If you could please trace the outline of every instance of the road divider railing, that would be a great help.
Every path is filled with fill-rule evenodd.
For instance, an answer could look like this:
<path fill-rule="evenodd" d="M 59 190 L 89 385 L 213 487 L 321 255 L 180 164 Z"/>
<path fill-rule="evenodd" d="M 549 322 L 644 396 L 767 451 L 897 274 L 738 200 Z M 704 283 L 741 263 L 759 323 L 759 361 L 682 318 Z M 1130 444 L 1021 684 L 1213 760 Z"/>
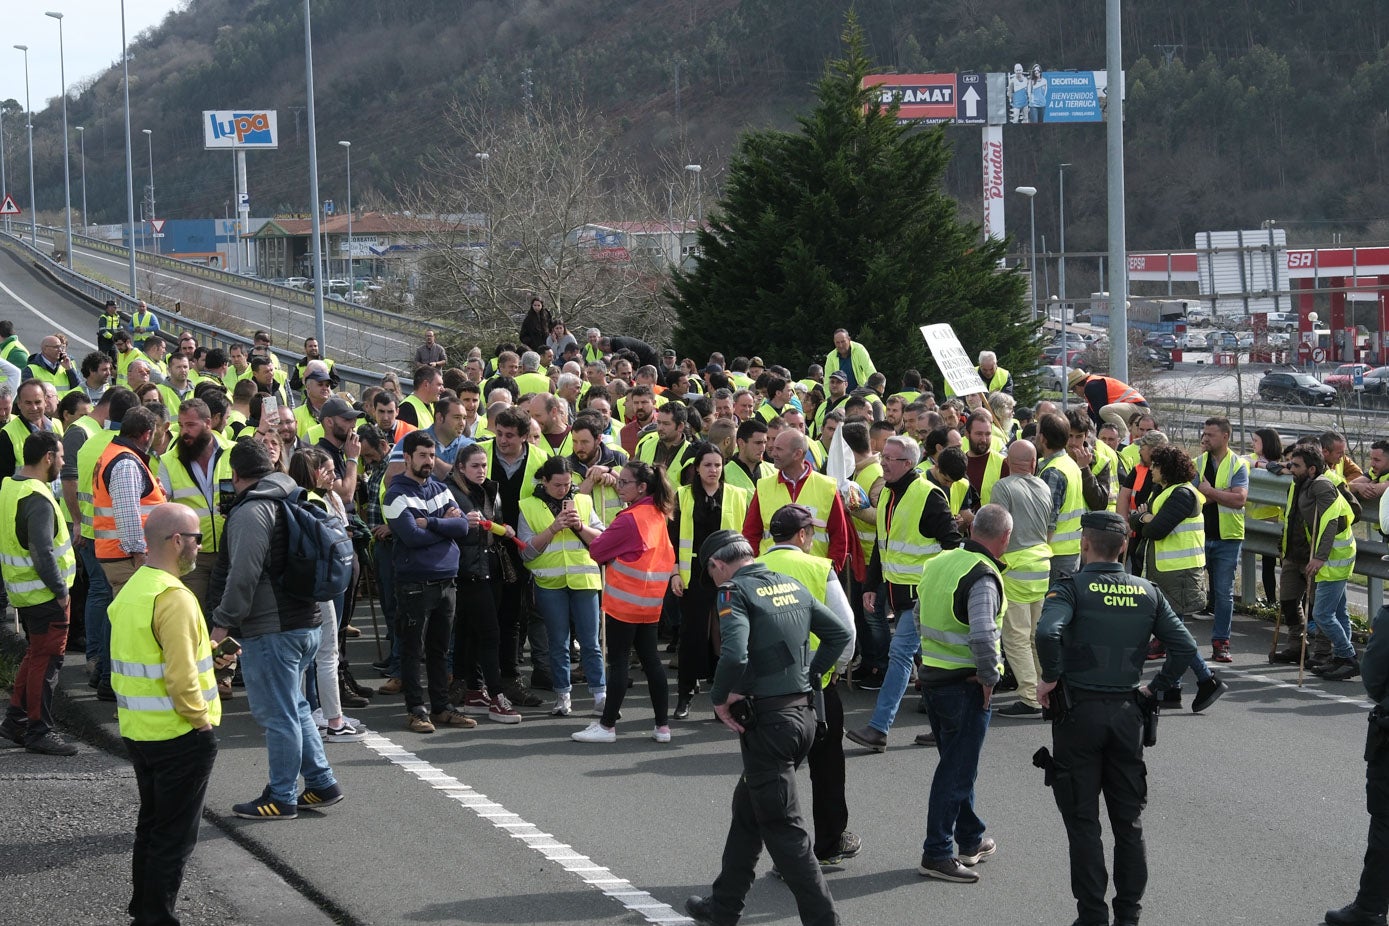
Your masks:
<path fill-rule="evenodd" d="M 93 315 L 93 328 L 108 298 L 115 301 L 122 316 L 127 321 L 140 304 L 122 291 L 72 270 L 54 260 L 41 249 L 34 248 L 28 242 L 9 235 L 0 235 L 0 245 L 20 255 L 68 290 L 85 298 Z M 193 332 L 202 346 L 229 349 L 233 344 L 248 345 L 251 339 L 248 335 L 229 331 L 178 315 L 178 327 Z M 371 370 L 336 363 L 333 368 L 344 385 L 354 387 L 359 396 L 364 387 L 380 384 L 384 370 Z M 303 357 L 283 348 L 271 348 L 285 368 L 293 368 Z M 176 333 L 161 332 L 161 336 L 176 348 Z"/>

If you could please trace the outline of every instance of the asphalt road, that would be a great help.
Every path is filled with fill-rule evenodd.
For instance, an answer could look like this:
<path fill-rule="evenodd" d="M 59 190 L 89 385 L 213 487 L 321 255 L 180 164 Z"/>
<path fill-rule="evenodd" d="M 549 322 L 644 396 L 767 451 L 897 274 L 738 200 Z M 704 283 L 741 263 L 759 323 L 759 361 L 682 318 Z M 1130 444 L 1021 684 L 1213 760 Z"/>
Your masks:
<path fill-rule="evenodd" d="M 95 336 L 100 310 L 83 298 L 72 294 L 8 249 L 0 248 L 0 318 L 12 320 L 19 338 L 31 351 L 37 351 L 43 337 L 58 331 L 67 334 L 74 362 L 78 364 L 85 353 L 96 349 Z"/>
<path fill-rule="evenodd" d="M 253 329 L 264 328 L 277 334 L 276 342 L 297 350 L 304 339 L 316 335 L 313 307 L 298 303 L 289 303 L 273 297 L 150 266 L 138 266 L 137 281 L 143 294 L 152 288 L 163 300 L 180 300 L 205 307 L 215 313 L 209 322 L 220 327 Z M 411 336 L 397 334 L 364 324 L 359 320 L 333 315 L 330 302 L 325 312 L 325 331 L 327 338 L 324 354 L 348 365 L 397 369 L 405 367 L 421 341 Z M 80 272 L 93 273 L 114 281 L 123 289 L 128 277 L 128 262 L 125 257 L 76 245 L 74 249 L 74 267 Z M 40 247 L 46 246 L 46 240 L 40 234 Z"/>
<path fill-rule="evenodd" d="M 230 804 L 258 795 L 265 778 L 264 746 L 240 692 L 226 705 L 220 754 L 209 794 L 209 810 L 255 853 L 346 923 L 442 922 L 478 924 L 680 923 L 683 898 L 706 890 L 717 868 L 739 764 L 735 738 L 713 722 L 706 697 L 697 698 L 693 720 L 676 724 L 673 743 L 661 746 L 648 739 L 651 715 L 644 682 L 632 689 L 615 746 L 579 745 L 567 735 L 587 723 L 590 702 L 577 688 L 575 716 L 550 719 L 543 709 L 529 710 L 523 724 L 414 735 L 405 731 L 398 697 L 352 713 L 377 732 L 367 743 L 330 746 L 329 757 L 349 799 L 321 814 L 305 813 L 296 821 L 259 822 L 230 819 Z M 1204 716 L 1164 712 L 1158 747 L 1149 753 L 1150 803 L 1145 819 L 1152 877 L 1145 905 L 1145 924 L 1309 924 L 1353 895 L 1366 832 L 1363 792 L 1364 699 L 1358 684 L 1309 681 L 1296 690 L 1296 670 L 1265 665 L 1269 626 L 1240 617 L 1236 623 L 1230 693 Z M 1069 923 L 1073 918 L 1060 819 L 1030 755 L 1050 739 L 1045 723 L 995 718 L 986 742 L 978 781 L 978 806 L 1000 848 L 976 886 L 925 880 L 916 874 L 934 752 L 910 744 L 926 723 L 909 696 L 884 755 L 848 748 L 850 827 L 864 839 L 864 852 L 827 876 L 845 923 L 905 923 L 928 910 L 932 920 Z M 763 926 L 798 922 L 788 890 L 775 878 L 760 876 L 749 897 L 745 921 Z M 114 711 L 91 698 L 74 657 L 63 675 L 75 704 L 110 733 Z M 874 695 L 852 691 L 845 696 L 849 727 L 866 722 Z M 366 637 L 352 644 L 354 664 L 363 666 L 376 656 Z M 801 773 L 801 796 L 808 808 L 808 778 Z M 370 633 L 369 615 L 355 621 Z"/>

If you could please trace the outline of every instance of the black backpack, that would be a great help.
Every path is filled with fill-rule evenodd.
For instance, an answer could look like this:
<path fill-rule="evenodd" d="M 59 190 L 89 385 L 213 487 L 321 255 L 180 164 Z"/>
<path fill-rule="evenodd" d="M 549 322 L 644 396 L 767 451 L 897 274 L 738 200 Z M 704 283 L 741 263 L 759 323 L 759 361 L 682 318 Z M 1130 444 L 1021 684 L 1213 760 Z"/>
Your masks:
<path fill-rule="evenodd" d="M 346 591 L 351 581 L 355 557 L 354 546 L 345 526 L 332 515 L 307 501 L 307 492 L 301 488 L 279 503 L 287 529 L 287 555 L 280 574 L 284 591 L 293 598 L 316 602 L 334 601 Z"/>

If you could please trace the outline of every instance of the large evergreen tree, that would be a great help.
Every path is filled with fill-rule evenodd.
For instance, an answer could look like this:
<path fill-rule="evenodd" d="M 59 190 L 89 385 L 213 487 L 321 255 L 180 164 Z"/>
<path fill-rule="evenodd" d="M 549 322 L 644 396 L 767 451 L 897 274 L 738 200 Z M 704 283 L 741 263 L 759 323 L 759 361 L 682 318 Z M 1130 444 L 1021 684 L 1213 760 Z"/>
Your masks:
<path fill-rule="evenodd" d="M 949 321 L 970 353 L 991 348 L 1015 374 L 1029 374 L 1037 365 L 1034 328 L 1027 320 L 1024 277 L 999 266 L 1006 244 L 984 239 L 980 227 L 959 220 L 956 203 L 940 190 L 950 153 L 942 130 L 897 124 L 895 107 L 883 107 L 861 81 L 871 70 L 861 30 L 851 13 L 843 35 L 844 57 L 830 62 L 817 88 L 818 106 L 799 120 L 800 132 L 756 131 L 743 135 L 730 165 L 725 195 L 711 211 L 708 229 L 700 232 L 701 259 L 693 270 L 676 272 L 668 295 L 679 317 L 675 339 L 680 353 L 700 358 L 717 349 L 729 356 L 757 353 L 800 374 L 809 362 L 823 362 L 836 328 L 844 327 L 867 348 L 894 390 L 901 370 L 914 367 L 940 381 L 918 326 Z"/>

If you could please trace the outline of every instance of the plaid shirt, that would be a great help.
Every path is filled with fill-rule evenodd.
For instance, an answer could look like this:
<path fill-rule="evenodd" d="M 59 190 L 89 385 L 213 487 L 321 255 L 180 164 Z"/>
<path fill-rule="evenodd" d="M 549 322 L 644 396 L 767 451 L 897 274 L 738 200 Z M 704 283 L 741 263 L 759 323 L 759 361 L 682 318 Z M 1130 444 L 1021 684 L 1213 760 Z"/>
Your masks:
<path fill-rule="evenodd" d="M 367 470 L 365 482 L 359 481 L 363 497 L 359 501 L 359 508 L 366 523 L 372 530 L 385 524 L 382 512 L 382 488 L 387 468 L 387 463 L 383 460 Z"/>

